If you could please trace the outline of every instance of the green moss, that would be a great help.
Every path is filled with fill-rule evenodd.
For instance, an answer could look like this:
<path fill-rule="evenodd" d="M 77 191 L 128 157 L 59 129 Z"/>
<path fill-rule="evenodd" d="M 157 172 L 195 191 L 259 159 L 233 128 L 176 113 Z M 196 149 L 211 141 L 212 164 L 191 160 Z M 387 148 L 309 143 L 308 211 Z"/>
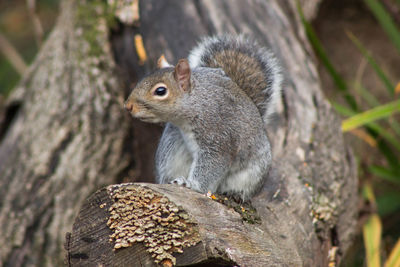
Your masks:
<path fill-rule="evenodd" d="M 14 69 L 12 64 L 10 64 L 8 60 L 2 56 L 0 54 L 0 95 L 7 96 L 11 91 L 17 84 L 20 78 L 18 72 Z"/>
<path fill-rule="evenodd" d="M 228 207 L 233 209 L 238 213 L 239 213 L 242 218 L 243 221 L 248 223 L 251 224 L 261 224 L 261 219 L 258 214 L 256 209 L 252 206 L 250 202 L 241 202 L 241 200 L 238 200 L 233 197 L 229 197 L 222 195 L 213 194 L 211 198 L 212 199 Z"/>
<path fill-rule="evenodd" d="M 89 55 L 98 56 L 103 53 L 103 44 L 100 39 L 102 33 L 98 27 L 105 22 L 108 28 L 116 26 L 116 19 L 114 15 L 115 6 L 111 6 L 106 3 L 106 1 L 98 0 L 93 0 L 91 1 L 85 1 L 80 3 L 77 9 L 77 16 L 76 21 L 78 28 L 82 29 L 83 38 L 89 43 L 90 48 Z"/>

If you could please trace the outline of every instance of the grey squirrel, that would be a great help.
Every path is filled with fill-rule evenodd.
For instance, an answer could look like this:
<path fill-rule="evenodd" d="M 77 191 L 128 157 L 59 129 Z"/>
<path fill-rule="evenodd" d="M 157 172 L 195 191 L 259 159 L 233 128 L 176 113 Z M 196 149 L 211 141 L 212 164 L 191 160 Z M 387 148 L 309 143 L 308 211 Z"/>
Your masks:
<path fill-rule="evenodd" d="M 204 38 L 191 52 L 188 59 L 180 59 L 175 66 L 171 66 L 163 59 L 159 59 L 159 69 L 139 82 L 125 102 L 125 108 L 135 117 L 146 122 L 158 123 L 167 122 L 156 153 L 156 179 L 158 183 L 175 183 L 186 186 L 201 193 L 224 193 L 241 197 L 245 201 L 252 197 L 262 183 L 268 172 L 271 162 L 271 149 L 265 128 L 281 94 L 282 73 L 278 62 L 271 52 L 243 36 L 224 35 Z"/>

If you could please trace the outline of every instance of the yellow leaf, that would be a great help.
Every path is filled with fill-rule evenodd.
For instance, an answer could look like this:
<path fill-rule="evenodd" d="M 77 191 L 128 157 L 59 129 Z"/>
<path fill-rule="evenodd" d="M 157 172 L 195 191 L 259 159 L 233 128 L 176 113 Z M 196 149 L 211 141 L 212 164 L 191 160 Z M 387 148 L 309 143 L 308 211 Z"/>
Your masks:
<path fill-rule="evenodd" d="M 363 229 L 364 245 L 366 250 L 367 262 L 367 267 L 380 267 L 380 251 L 381 235 L 382 227 L 380 217 L 376 214 L 372 214 L 365 224 L 363 225 Z"/>
<path fill-rule="evenodd" d="M 398 83 L 397 84 L 395 88 L 395 92 L 396 96 L 398 94 L 400 94 L 400 82 Z"/>
<path fill-rule="evenodd" d="M 147 55 L 146 51 L 144 47 L 142 36 L 139 34 L 137 34 L 134 36 L 136 51 L 139 58 L 139 65 L 143 65 L 147 60 Z"/>
<path fill-rule="evenodd" d="M 368 182 L 366 182 L 363 187 L 362 190 L 364 198 L 370 202 L 370 203 L 375 204 L 376 200 L 374 195 L 372 185 Z"/>
<path fill-rule="evenodd" d="M 361 139 L 372 147 L 376 147 L 377 143 L 375 139 L 369 134 L 365 131 L 361 129 L 357 128 L 352 130 L 349 132 Z"/>
<path fill-rule="evenodd" d="M 400 267 L 400 238 L 399 238 L 396 244 L 392 250 L 384 266 L 387 267 Z"/>

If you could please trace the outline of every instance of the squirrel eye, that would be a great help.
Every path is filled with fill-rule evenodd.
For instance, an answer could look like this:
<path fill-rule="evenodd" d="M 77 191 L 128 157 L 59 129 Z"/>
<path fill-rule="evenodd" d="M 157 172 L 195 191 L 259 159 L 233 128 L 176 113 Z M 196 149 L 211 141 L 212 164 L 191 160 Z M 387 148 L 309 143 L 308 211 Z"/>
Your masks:
<path fill-rule="evenodd" d="M 154 92 L 154 94 L 158 96 L 162 96 L 166 95 L 167 91 L 167 88 L 163 86 L 160 86 L 159 88 L 158 86 Z"/>
<path fill-rule="evenodd" d="M 164 100 L 168 98 L 169 94 L 169 90 L 166 84 L 162 82 L 159 82 L 153 86 L 151 90 L 151 95 L 155 98 L 153 99 L 160 100 Z"/>

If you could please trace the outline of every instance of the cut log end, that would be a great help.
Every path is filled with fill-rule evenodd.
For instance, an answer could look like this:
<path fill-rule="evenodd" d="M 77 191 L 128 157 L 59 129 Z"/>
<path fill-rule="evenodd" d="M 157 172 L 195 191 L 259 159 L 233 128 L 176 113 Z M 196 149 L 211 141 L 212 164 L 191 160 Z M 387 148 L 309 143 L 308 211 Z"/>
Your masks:
<path fill-rule="evenodd" d="M 89 266 L 93 265 L 114 266 L 157 266 L 157 264 L 164 266 L 184 266 L 192 264 L 207 264 L 207 266 L 226 266 L 235 264 L 226 254 L 215 249 L 216 253 L 207 253 L 204 240 L 200 237 L 198 225 L 193 219 L 183 208 L 170 201 L 166 196 L 144 186 L 136 184 L 123 184 L 111 186 L 98 191 L 85 201 L 74 224 L 72 233 L 67 234 L 65 247 L 67 251 L 66 261 L 68 266 Z"/>

